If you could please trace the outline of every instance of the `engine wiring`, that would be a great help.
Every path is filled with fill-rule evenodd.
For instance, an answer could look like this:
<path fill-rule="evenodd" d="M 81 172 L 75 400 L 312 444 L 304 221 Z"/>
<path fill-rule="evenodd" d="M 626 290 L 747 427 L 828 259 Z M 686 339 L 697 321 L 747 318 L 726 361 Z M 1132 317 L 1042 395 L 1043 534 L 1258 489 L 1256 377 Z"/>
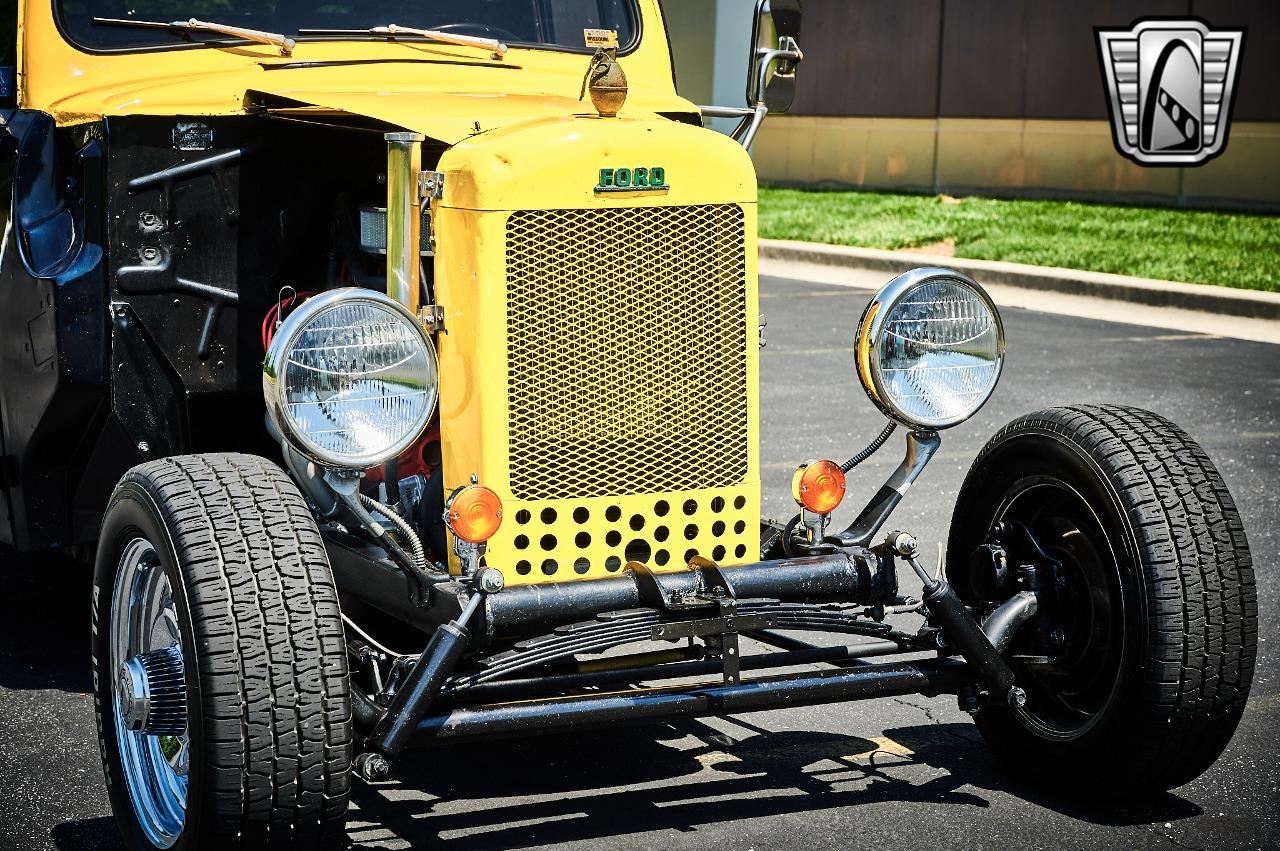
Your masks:
<path fill-rule="evenodd" d="M 896 429 L 897 425 L 894 421 L 889 421 L 878 435 L 868 446 L 861 450 L 841 465 L 841 470 L 846 474 L 866 460 L 883 446 Z"/>
<path fill-rule="evenodd" d="M 280 297 L 273 303 L 264 316 L 261 328 L 261 339 L 264 352 L 268 349 L 276 331 L 288 312 L 308 299 L 318 294 L 316 291 L 291 292 L 288 296 L 284 295 L 286 290 L 292 290 L 291 286 L 281 289 Z"/>

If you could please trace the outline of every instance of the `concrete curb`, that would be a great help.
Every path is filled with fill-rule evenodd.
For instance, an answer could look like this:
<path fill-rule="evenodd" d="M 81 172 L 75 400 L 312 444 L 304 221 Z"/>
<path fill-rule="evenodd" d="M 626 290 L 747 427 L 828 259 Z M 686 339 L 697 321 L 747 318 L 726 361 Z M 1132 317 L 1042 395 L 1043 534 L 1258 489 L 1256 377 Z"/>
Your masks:
<path fill-rule="evenodd" d="M 895 274 L 920 266 L 936 266 L 954 269 L 984 283 L 1086 296 L 1158 307 L 1164 307 L 1257 319 L 1280 320 L 1280 293 L 1236 289 L 1209 285 L 1162 281 L 1111 274 L 1005 262 L 968 259 L 913 252 L 848 247 L 795 241 L 760 239 L 758 248 L 761 259 L 878 271 Z"/>

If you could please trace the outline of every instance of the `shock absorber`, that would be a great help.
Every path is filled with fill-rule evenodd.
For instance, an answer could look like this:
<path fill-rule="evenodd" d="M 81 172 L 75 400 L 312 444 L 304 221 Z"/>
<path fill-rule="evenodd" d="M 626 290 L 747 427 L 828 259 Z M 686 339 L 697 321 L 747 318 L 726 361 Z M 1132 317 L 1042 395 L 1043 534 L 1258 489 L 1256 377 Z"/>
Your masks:
<path fill-rule="evenodd" d="M 943 578 L 932 578 L 918 560 L 918 546 L 914 537 L 907 533 L 895 531 L 889 534 L 888 542 L 893 551 L 905 558 L 920 578 L 924 587 L 923 602 L 940 627 L 948 641 L 962 656 L 984 688 L 992 695 L 1007 702 L 1017 712 L 1026 702 L 1026 693 L 1016 685 L 1014 673 L 978 623 L 970 614 L 952 587 Z"/>

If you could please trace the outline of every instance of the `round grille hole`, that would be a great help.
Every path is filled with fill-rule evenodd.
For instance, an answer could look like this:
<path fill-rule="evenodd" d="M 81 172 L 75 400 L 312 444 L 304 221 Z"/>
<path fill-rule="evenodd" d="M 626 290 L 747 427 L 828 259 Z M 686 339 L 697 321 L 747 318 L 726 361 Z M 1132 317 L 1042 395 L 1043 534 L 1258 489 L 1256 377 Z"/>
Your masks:
<path fill-rule="evenodd" d="M 611 547 L 616 547 L 620 545 L 621 541 L 621 535 L 617 530 L 608 532 L 605 539 L 607 544 Z"/>
<path fill-rule="evenodd" d="M 527 535 L 522 534 L 516 536 L 514 540 L 514 545 L 516 549 L 523 550 L 529 548 L 530 540 Z"/>
<path fill-rule="evenodd" d="M 655 557 L 655 561 L 657 565 L 662 566 L 667 564 L 670 559 L 670 554 L 667 550 L 663 549 L 656 552 Z"/>
<path fill-rule="evenodd" d="M 713 535 L 717 537 L 723 536 L 726 528 L 724 521 L 717 521 L 713 524 L 712 531 Z"/>
<path fill-rule="evenodd" d="M 665 516 L 670 512 L 670 504 L 665 500 L 659 500 L 655 505 L 654 511 L 656 515 L 660 517 Z"/>
<path fill-rule="evenodd" d="M 687 564 L 693 560 L 698 554 L 695 549 L 688 549 L 684 554 L 684 559 Z"/>
<path fill-rule="evenodd" d="M 691 516 L 696 513 L 698 507 L 696 501 L 692 499 L 684 501 L 683 508 L 683 513 L 686 515 Z"/>
<path fill-rule="evenodd" d="M 515 569 L 519 575 L 528 575 L 532 569 L 532 564 L 527 560 L 522 560 L 516 563 Z"/>
<path fill-rule="evenodd" d="M 625 556 L 628 562 L 634 561 L 636 562 L 647 563 L 652 555 L 651 547 L 647 542 L 641 539 L 635 539 L 628 543 L 625 549 Z"/>
<path fill-rule="evenodd" d="M 551 524 L 555 522 L 558 515 L 554 508 L 547 507 L 543 509 L 540 515 L 541 521 L 545 524 Z"/>
<path fill-rule="evenodd" d="M 588 509 L 584 507 L 577 507 L 573 513 L 573 518 L 576 523 L 580 525 L 585 524 L 590 518 L 590 513 Z"/>
<path fill-rule="evenodd" d="M 609 522 L 617 522 L 621 516 L 621 509 L 617 506 L 609 506 L 606 510 L 605 514 L 606 518 Z"/>
<path fill-rule="evenodd" d="M 699 530 L 697 524 L 690 524 L 685 527 L 684 535 L 687 540 L 693 540 L 697 537 Z"/>
<path fill-rule="evenodd" d="M 574 569 L 577 574 L 586 574 L 590 568 L 590 561 L 585 558 L 578 558 L 574 564 Z"/>
<path fill-rule="evenodd" d="M 654 534 L 655 539 L 660 542 L 666 541 L 669 536 L 669 528 L 665 526 L 660 526 L 655 529 Z"/>
<path fill-rule="evenodd" d="M 631 517 L 629 523 L 631 530 L 638 532 L 644 529 L 645 523 L 645 519 L 642 515 L 636 514 Z"/>
<path fill-rule="evenodd" d="M 531 520 L 531 513 L 526 509 L 522 509 L 516 512 L 515 517 L 517 524 L 524 525 L 528 524 Z"/>
<path fill-rule="evenodd" d="M 540 545 L 543 550 L 549 552 L 555 549 L 557 545 L 557 540 L 554 535 L 546 534 L 540 540 Z"/>
<path fill-rule="evenodd" d="M 715 513 L 719 513 L 723 511 L 726 503 L 723 497 L 716 496 L 718 497 L 713 498 L 710 504 L 711 510 Z"/>
<path fill-rule="evenodd" d="M 585 532 L 579 532 L 575 538 L 575 543 L 578 549 L 586 549 L 591 544 L 591 537 L 589 533 Z"/>
<path fill-rule="evenodd" d="M 736 546 L 734 551 L 735 557 L 740 559 L 745 557 L 747 549 L 745 544 L 740 544 Z"/>
<path fill-rule="evenodd" d="M 607 571 L 616 572 L 622 567 L 622 560 L 617 556 L 611 556 L 606 559 L 605 566 Z"/>
<path fill-rule="evenodd" d="M 717 545 L 712 552 L 712 560 L 719 562 L 725 557 L 726 552 L 725 547 L 721 545 Z"/>
<path fill-rule="evenodd" d="M 542 562 L 541 569 L 544 574 L 549 576 L 555 574 L 558 569 L 558 564 L 556 560 L 552 559 L 547 559 Z"/>
<path fill-rule="evenodd" d="M 741 510 L 745 507 L 746 503 L 746 498 L 740 495 L 735 498 L 734 503 L 734 509 Z"/>
<path fill-rule="evenodd" d="M 734 530 L 735 534 L 741 535 L 745 532 L 746 524 L 744 520 L 738 520 L 734 525 Z"/>

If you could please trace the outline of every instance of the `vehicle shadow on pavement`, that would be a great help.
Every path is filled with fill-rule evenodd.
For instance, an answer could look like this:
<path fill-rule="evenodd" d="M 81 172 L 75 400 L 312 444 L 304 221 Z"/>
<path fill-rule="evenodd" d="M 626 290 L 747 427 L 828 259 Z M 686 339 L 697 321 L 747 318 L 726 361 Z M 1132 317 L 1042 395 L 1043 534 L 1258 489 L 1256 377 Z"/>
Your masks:
<path fill-rule="evenodd" d="M 744 728 L 728 736 L 697 720 L 668 725 L 437 750 L 405 758 L 401 781 L 374 788 L 357 782 L 349 836 L 355 847 L 403 842 L 413 847 L 436 846 L 460 849 L 514 848 L 603 839 L 658 830 L 690 831 L 699 826 L 795 813 L 905 801 L 978 808 L 991 807 L 989 791 L 1011 795 L 1088 823 L 1109 826 L 1148 824 L 1200 815 L 1201 808 L 1172 794 L 1127 807 L 1074 804 L 1002 773 L 970 724 L 933 723 L 888 730 L 873 740 L 835 733 L 764 730 L 737 718 L 731 724 Z"/>
<path fill-rule="evenodd" d="M 54 826 L 51 832 L 51 837 L 58 851 L 123 851 L 124 847 L 114 818 L 109 816 L 67 822 Z"/>
<path fill-rule="evenodd" d="M 50 689 L 82 693 L 91 692 L 90 651 L 90 601 L 92 568 L 56 553 L 20 554 L 6 547 L 0 547 L 0 619 L 0 687 L 15 690 Z"/>

